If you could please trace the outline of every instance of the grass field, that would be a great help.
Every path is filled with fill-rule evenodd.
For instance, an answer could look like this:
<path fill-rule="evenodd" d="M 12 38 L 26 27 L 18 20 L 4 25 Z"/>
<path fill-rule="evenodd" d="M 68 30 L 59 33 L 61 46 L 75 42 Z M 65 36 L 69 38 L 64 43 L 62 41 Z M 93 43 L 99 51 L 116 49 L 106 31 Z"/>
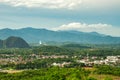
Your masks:
<path fill-rule="evenodd" d="M 4 72 L 11 73 L 11 74 L 14 73 L 19 73 L 25 70 L 3 70 L 1 71 L 0 72 Z"/>
<path fill-rule="evenodd" d="M 98 74 L 92 73 L 88 76 L 91 77 L 92 77 L 98 80 L 120 80 L 120 76 L 107 75 L 103 74 Z M 6 72 L 10 74 L 20 73 L 21 72 L 25 70 L 3 70 L 0 72 Z M 96 69 L 94 68 L 89 67 L 85 67 L 83 68 L 92 72 Z"/>
<path fill-rule="evenodd" d="M 98 80 L 120 80 L 120 77 L 119 76 L 107 75 L 101 74 L 103 75 L 94 74 L 90 74 L 89 77 L 92 77 Z"/>
<path fill-rule="evenodd" d="M 115 76 L 111 75 L 101 74 L 100 75 L 98 74 L 92 73 L 88 76 L 91 77 L 92 77 L 98 80 L 120 80 L 120 76 Z M 89 67 L 84 67 L 85 70 L 88 70 L 92 72 L 96 69 L 95 68 Z"/>

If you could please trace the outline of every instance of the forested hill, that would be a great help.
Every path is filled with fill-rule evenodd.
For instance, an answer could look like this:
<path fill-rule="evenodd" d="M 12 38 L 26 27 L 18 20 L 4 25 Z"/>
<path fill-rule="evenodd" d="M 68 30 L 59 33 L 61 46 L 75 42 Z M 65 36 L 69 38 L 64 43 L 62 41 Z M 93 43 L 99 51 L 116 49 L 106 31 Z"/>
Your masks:
<path fill-rule="evenodd" d="M 17 36 L 22 38 L 28 42 L 31 43 L 39 43 L 39 41 L 47 42 L 48 41 L 64 42 L 70 42 L 85 43 L 85 44 L 87 43 L 94 44 L 92 43 L 99 44 L 105 44 L 103 43 L 107 44 L 105 43 L 112 44 L 116 44 L 120 43 L 120 37 L 114 37 L 106 35 L 103 35 L 95 32 L 85 33 L 87 32 L 71 31 L 53 31 L 45 29 L 41 29 L 29 28 L 24 28 L 20 29 L 1 29 L 0 32 L 0 39 L 6 39 L 8 37 L 13 36 Z"/>
<path fill-rule="evenodd" d="M 0 48 L 29 48 L 29 47 L 28 43 L 24 40 L 22 38 L 18 37 L 10 36 L 12 37 L 9 37 L 5 40 L 0 40 Z"/>

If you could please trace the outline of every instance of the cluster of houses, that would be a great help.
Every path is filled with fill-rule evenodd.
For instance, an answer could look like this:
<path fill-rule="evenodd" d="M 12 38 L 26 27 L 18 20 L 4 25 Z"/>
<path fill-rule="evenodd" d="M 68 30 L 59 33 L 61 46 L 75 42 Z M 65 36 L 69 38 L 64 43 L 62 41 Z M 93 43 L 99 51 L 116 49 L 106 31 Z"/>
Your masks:
<path fill-rule="evenodd" d="M 63 67 L 71 64 L 71 62 L 64 62 L 62 63 L 53 63 L 52 66 L 56 66 Z"/>
<path fill-rule="evenodd" d="M 28 62 L 32 61 L 32 59 L 26 58 L 27 59 L 24 58 L 20 55 L 8 54 L 10 55 L 6 54 L 1 54 L 0 57 L 0 65 L 13 64 L 20 64 L 21 63 L 26 64 Z"/>
<path fill-rule="evenodd" d="M 94 58 L 95 59 L 91 61 L 89 57 L 85 58 L 86 59 L 77 60 L 77 62 L 85 64 L 87 66 L 101 65 L 105 65 L 103 64 L 108 65 L 114 65 L 112 66 L 119 65 L 120 67 L 120 56 L 107 56 L 105 59 L 101 58 L 102 59 L 98 60 Z"/>
<path fill-rule="evenodd" d="M 31 54 L 32 55 L 27 56 L 31 58 L 42 59 L 55 58 L 53 59 L 60 58 L 68 58 L 68 56 L 66 55 L 43 55 Z"/>
<path fill-rule="evenodd" d="M 3 65 L 10 63 L 17 64 L 21 64 L 19 63 L 26 64 L 28 62 L 32 62 L 37 59 L 42 59 L 55 58 L 53 59 L 62 58 L 68 58 L 68 56 L 66 55 L 47 55 L 49 56 L 45 55 L 38 55 L 36 54 L 24 55 L 25 56 L 12 54 L 7 55 L 9 54 L 0 54 L 0 64 Z"/>
<path fill-rule="evenodd" d="M 11 54 L 7 55 L 9 54 L 0 54 L 0 64 L 4 65 L 9 63 L 18 64 L 22 63 L 25 64 L 28 62 L 32 62 L 37 59 L 37 60 L 40 59 L 45 59 L 52 58 L 50 59 L 65 58 L 69 58 L 68 55 L 44 55 L 32 54 L 24 56 L 20 55 Z M 91 66 L 91 67 L 95 65 L 104 65 L 102 64 L 109 65 L 114 65 L 112 66 L 119 65 L 120 67 L 120 56 L 107 56 L 107 57 L 103 59 L 104 58 L 96 59 L 99 57 L 92 57 L 86 56 L 88 57 L 83 57 L 83 58 L 78 60 L 74 59 L 77 61 L 75 62 L 82 63 L 86 66 Z M 70 63 L 72 62 L 68 62 L 56 63 L 54 62 L 50 65 L 55 66 L 64 67 L 64 66 L 72 64 Z M 71 58 L 76 58 L 78 56 L 74 56 Z"/>

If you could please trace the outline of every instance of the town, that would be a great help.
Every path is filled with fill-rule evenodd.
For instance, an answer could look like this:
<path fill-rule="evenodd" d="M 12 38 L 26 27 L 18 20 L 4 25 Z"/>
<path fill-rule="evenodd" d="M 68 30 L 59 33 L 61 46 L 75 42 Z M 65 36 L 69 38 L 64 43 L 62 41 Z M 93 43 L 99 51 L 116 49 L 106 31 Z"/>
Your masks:
<path fill-rule="evenodd" d="M 84 64 L 84 67 L 93 67 L 95 65 L 107 65 L 116 66 L 120 66 L 120 55 L 114 56 L 106 56 L 104 59 L 103 57 L 91 56 L 91 57 L 87 55 L 87 56 L 84 57 L 80 56 L 81 57 L 75 56 L 71 56 L 71 57 L 68 55 L 41 55 L 37 54 L 23 55 L 25 56 L 14 54 L 0 54 L 0 66 L 6 65 L 9 64 L 16 64 L 14 65 L 21 64 L 27 64 L 29 62 L 34 62 L 36 60 L 40 61 L 42 60 L 53 59 L 57 59 L 61 60 L 60 62 L 56 62 L 56 60 L 54 63 L 54 61 L 50 64 L 47 66 L 57 66 L 62 67 L 67 66 L 73 63 L 71 62 L 73 61 L 81 64 L 81 63 Z M 63 60 L 63 62 L 62 59 L 71 59 L 73 60 L 71 61 L 68 61 L 66 62 Z M 49 64 L 49 61 L 48 62 Z"/>

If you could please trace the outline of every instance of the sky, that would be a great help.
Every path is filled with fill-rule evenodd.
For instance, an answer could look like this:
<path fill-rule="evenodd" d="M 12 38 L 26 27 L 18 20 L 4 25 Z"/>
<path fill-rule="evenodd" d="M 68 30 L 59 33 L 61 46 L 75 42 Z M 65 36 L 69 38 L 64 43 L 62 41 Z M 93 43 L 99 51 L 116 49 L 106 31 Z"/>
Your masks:
<path fill-rule="evenodd" d="M 103 34 L 119 37 L 120 37 L 120 0 L 0 0 L 0 29 L 7 28 L 16 29 L 28 27 L 39 28 L 44 28 L 52 30 L 75 30 L 85 32 L 97 32 Z"/>

